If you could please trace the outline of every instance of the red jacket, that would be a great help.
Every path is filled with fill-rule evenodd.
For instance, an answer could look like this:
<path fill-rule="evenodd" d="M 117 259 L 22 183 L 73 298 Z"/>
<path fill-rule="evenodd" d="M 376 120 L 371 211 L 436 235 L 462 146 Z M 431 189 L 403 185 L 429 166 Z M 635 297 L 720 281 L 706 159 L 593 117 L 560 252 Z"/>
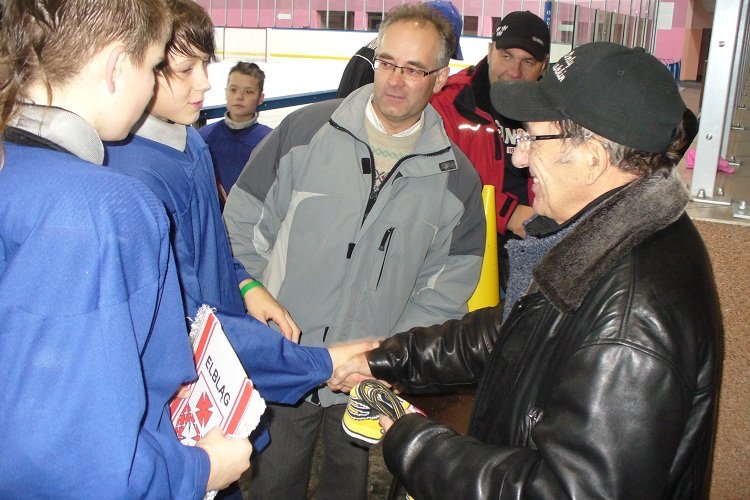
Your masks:
<path fill-rule="evenodd" d="M 515 144 L 515 130 L 521 127 L 520 123 L 498 115 L 494 117 L 482 109 L 490 109 L 489 79 L 487 73 L 487 63 L 485 58 L 475 66 L 471 66 L 449 77 L 443 89 L 432 97 L 431 103 L 442 117 L 447 134 L 461 149 L 468 157 L 480 175 L 483 184 L 496 186 L 497 231 L 505 235 L 508 221 L 518 204 L 530 205 L 533 201 L 533 194 L 531 190 L 532 181 L 528 174 L 528 169 L 518 169 L 512 165 L 511 157 Z"/>

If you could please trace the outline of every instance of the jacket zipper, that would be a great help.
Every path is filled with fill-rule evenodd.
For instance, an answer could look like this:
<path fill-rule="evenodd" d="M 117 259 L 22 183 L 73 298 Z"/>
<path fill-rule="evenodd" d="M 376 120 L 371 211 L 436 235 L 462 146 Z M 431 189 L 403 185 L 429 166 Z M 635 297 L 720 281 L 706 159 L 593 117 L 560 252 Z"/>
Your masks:
<path fill-rule="evenodd" d="M 495 144 L 495 160 L 498 161 L 502 160 L 503 156 L 503 150 L 504 150 L 502 141 L 500 139 L 501 132 L 501 128 L 496 124 L 496 129 L 494 134 Z"/>
<path fill-rule="evenodd" d="M 369 213 L 377 200 L 380 192 L 386 184 L 393 176 L 397 171 L 400 166 L 405 160 L 420 156 L 429 157 L 434 156 L 438 156 L 450 150 L 450 146 L 444 149 L 433 153 L 406 155 L 396 162 L 394 166 L 388 174 L 383 180 L 379 187 L 376 188 L 375 182 L 377 169 L 376 169 L 373 156 L 370 149 L 370 153 L 372 162 L 371 177 L 371 189 L 363 220 L 363 224 Z M 369 145 L 367 145 L 368 149 L 369 151 Z"/>
<path fill-rule="evenodd" d="M 362 226 L 369 213 L 377 200 L 380 191 L 390 179 L 404 161 L 411 158 L 419 156 L 429 157 L 441 155 L 449 151 L 452 147 L 448 146 L 432 153 L 413 154 L 402 157 L 394 166 L 389 173 L 384 179 L 379 189 L 375 189 L 375 181 L 376 171 L 374 157 L 371 149 L 368 144 L 357 137 L 350 131 L 336 123 L 333 119 L 329 119 L 329 124 L 336 129 L 345 133 L 366 146 L 370 155 L 371 163 L 371 185 L 369 197 L 362 220 Z"/>
<path fill-rule="evenodd" d="M 541 421 L 543 414 L 543 410 L 537 406 L 533 406 L 529 411 L 526 416 L 526 430 L 524 438 L 524 444 L 532 449 L 536 449 L 532 439 L 532 432 L 536 425 Z"/>
<path fill-rule="evenodd" d="M 390 227 L 384 234 L 379 247 L 378 246 L 378 250 L 384 252 L 381 264 L 381 266 L 378 278 L 376 285 L 376 291 L 379 286 L 383 272 L 392 235 L 396 227 Z"/>
<path fill-rule="evenodd" d="M 371 173 L 371 187 L 370 192 L 366 206 L 363 216 L 361 225 L 364 225 L 364 222 L 369 214 L 377 199 L 378 194 L 380 189 L 386 181 L 387 177 L 383 181 L 380 186 L 377 190 L 375 189 L 377 173 L 374 156 L 368 144 L 366 144 L 368 151 L 370 155 L 371 167 L 370 169 Z"/>

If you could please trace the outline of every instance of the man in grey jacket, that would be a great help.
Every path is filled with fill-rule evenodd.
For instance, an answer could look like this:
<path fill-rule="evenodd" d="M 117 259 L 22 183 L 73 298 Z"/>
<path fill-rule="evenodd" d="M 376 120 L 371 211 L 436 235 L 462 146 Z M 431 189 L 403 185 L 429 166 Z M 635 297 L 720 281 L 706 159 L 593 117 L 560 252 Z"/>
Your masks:
<path fill-rule="evenodd" d="M 361 88 L 342 101 L 332 101 L 309 106 L 288 116 L 256 149 L 229 196 L 224 214 L 233 252 L 252 275 L 261 277 L 268 290 L 291 311 L 303 332 L 300 343 L 317 346 L 366 337 L 381 338 L 414 326 L 433 324 L 462 316 L 479 277 L 485 234 L 479 177 L 466 157 L 447 138 L 440 118 L 427 101 L 447 80 L 449 59 L 456 41 L 450 24 L 436 10 L 420 5 L 406 5 L 390 11 L 380 29 L 374 84 Z M 346 397 L 322 388 L 297 407 L 272 407 L 271 445 L 256 464 L 252 492 L 254 498 L 305 498 L 312 448 L 318 428 L 322 428 L 326 450 L 318 498 L 366 498 L 367 451 L 350 443 L 340 426 Z"/>

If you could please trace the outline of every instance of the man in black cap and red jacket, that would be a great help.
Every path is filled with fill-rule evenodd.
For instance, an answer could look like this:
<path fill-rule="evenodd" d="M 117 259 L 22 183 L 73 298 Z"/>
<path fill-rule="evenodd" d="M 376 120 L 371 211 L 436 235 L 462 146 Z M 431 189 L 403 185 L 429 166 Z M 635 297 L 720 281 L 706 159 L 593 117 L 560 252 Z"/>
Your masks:
<path fill-rule="evenodd" d="M 508 275 L 507 255 L 502 247 L 510 239 L 524 237 L 523 223 L 532 215 L 531 204 L 533 197 L 530 180 L 527 171 L 513 167 L 511 157 L 515 144 L 515 132 L 522 124 L 504 116 L 493 108 L 490 99 L 490 85 L 498 81 L 537 81 L 547 67 L 550 47 L 550 36 L 548 27 L 542 19 L 528 11 L 516 11 L 505 16 L 497 27 L 488 48 L 488 55 L 476 64 L 450 77 L 442 91 L 432 96 L 431 103 L 442 117 L 447 134 L 466 154 L 479 173 L 483 184 L 495 186 L 500 278 L 503 286 Z"/>

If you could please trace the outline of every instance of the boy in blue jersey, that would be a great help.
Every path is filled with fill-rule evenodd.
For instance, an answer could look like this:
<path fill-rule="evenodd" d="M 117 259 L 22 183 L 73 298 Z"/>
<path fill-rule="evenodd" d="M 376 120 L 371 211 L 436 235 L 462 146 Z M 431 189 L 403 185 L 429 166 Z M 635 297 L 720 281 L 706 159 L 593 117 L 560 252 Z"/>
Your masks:
<path fill-rule="evenodd" d="M 171 4 L 174 22 L 172 38 L 167 44 L 165 61 L 158 69 L 155 95 L 134 133 L 124 141 L 107 144 L 107 164 L 113 169 L 142 180 L 165 205 L 172 223 L 171 241 L 184 302 L 183 316 L 192 317 L 203 303 L 216 309 L 223 328 L 254 384 L 266 400 L 288 404 L 295 403 L 307 393 L 327 381 L 337 361 L 346 359 L 347 352 L 371 348 L 370 342 L 329 348 L 301 347 L 262 323 L 270 319 L 279 324 L 287 323 L 286 335 L 296 340 L 300 333 L 285 308 L 279 305 L 258 281 L 253 280 L 231 253 L 221 217 L 209 149 L 191 124 L 197 119 L 205 93 L 210 87 L 206 70 L 214 52 L 214 28 L 204 9 L 191 0 L 174 0 Z M 255 439 L 256 447 L 264 446 L 268 435 Z"/>
<path fill-rule="evenodd" d="M 199 132 L 209 147 L 213 161 L 222 202 L 223 202 L 242 171 L 250 155 L 259 142 L 272 131 L 271 127 L 258 123 L 259 113 L 256 108 L 263 103 L 265 74 L 255 63 L 239 62 L 230 69 L 225 90 L 227 110 L 224 119 L 201 128 Z"/>
<path fill-rule="evenodd" d="M 238 478 L 248 466 L 251 447 L 247 440 L 229 440 L 215 429 L 194 447 L 180 445 L 169 418 L 168 403 L 180 386 L 196 377 L 192 354 L 184 329 L 184 311 L 169 241 L 169 222 L 161 202 L 140 182 L 103 167 L 103 140 L 121 140 L 142 113 L 154 90 L 154 67 L 162 61 L 172 19 L 164 0 L 121 0 L 112 3 L 93 0 L 5 0 L 0 29 L 0 131 L 3 137 L 0 176 L 0 361 L 4 373 L 0 401 L 0 421 L 3 427 L 3 452 L 0 456 L 0 498 L 202 498 L 207 489 L 220 489 Z"/>

